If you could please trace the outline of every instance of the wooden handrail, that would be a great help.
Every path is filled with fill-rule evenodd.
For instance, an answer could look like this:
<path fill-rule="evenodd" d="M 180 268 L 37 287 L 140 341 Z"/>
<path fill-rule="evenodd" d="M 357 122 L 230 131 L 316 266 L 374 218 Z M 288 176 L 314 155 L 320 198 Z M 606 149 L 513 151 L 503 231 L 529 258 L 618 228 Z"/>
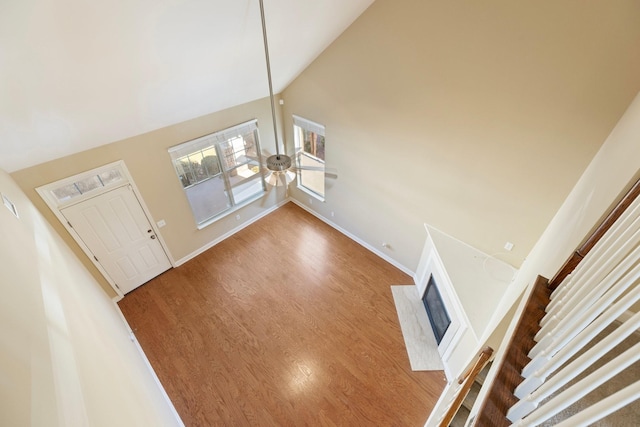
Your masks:
<path fill-rule="evenodd" d="M 606 217 L 600 224 L 585 240 L 566 261 L 558 272 L 549 282 L 550 289 L 555 290 L 560 284 L 577 266 L 580 262 L 604 235 L 622 214 L 640 194 L 640 178 L 630 189 L 609 213 Z"/>
<path fill-rule="evenodd" d="M 478 357 L 474 363 L 470 365 L 464 373 L 459 377 L 458 382 L 459 384 L 463 384 L 463 383 L 469 376 L 473 375 L 474 379 L 481 370 L 484 365 L 478 370 L 474 374 L 474 371 L 480 361 L 486 356 L 486 362 L 491 356 L 494 350 L 491 347 L 487 346 L 482 349 L 478 355 Z"/>
<path fill-rule="evenodd" d="M 448 427 L 455 416 L 471 388 L 477 376 L 487 363 L 493 353 L 493 349 L 487 346 L 482 349 L 475 361 L 463 374 L 458 380 L 458 383 L 462 385 L 455 398 L 439 425 L 441 427 Z"/>

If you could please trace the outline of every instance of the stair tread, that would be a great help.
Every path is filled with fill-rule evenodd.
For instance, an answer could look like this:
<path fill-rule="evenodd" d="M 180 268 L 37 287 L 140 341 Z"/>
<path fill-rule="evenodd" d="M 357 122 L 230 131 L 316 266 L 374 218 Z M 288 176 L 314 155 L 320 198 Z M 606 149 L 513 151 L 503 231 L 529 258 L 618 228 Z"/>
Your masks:
<path fill-rule="evenodd" d="M 474 383 L 463 401 L 462 406 L 470 410 L 473 406 L 474 403 L 477 398 L 481 388 L 481 385 L 476 382 L 474 382 Z"/>
<path fill-rule="evenodd" d="M 465 407 L 461 407 L 456 414 L 449 426 L 452 427 L 464 427 L 468 418 L 469 414 L 470 416 L 470 411 L 466 408 Z"/>
<path fill-rule="evenodd" d="M 479 373 L 476 378 L 475 382 L 480 383 L 478 384 L 482 385 L 486 379 L 487 375 L 492 363 L 490 362 L 485 365 L 485 366 Z"/>
<path fill-rule="evenodd" d="M 488 363 L 477 376 L 472 386 L 467 395 L 463 401 L 462 406 L 470 410 L 471 410 L 476 400 L 490 368 L 491 363 Z"/>

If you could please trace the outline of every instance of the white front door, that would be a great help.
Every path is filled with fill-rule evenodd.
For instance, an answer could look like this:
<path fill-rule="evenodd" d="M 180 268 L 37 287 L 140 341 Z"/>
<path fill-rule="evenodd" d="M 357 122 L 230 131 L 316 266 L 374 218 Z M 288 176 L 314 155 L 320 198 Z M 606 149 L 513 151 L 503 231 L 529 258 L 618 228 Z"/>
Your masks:
<path fill-rule="evenodd" d="M 124 295 L 170 268 L 171 264 L 151 226 L 149 221 L 130 186 L 126 185 L 88 199 L 71 206 L 61 209 L 63 215 L 100 264 Z"/>

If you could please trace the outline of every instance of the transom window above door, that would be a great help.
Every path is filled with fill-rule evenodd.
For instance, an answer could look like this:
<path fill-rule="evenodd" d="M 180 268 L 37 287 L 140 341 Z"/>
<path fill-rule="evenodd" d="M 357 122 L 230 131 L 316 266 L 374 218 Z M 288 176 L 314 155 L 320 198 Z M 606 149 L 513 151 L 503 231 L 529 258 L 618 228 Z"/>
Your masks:
<path fill-rule="evenodd" d="M 203 228 L 218 219 L 255 200 L 265 193 L 265 185 L 259 159 L 260 150 L 257 120 L 247 122 L 198 138 L 170 148 L 169 152 L 175 169 L 186 195 L 198 228 Z"/>
<path fill-rule="evenodd" d="M 49 184 L 39 187 L 38 192 L 50 206 L 58 207 L 62 207 L 77 203 L 81 201 L 111 189 L 128 184 L 131 180 L 127 175 L 122 161 L 117 161 Z"/>
<path fill-rule="evenodd" d="M 298 169 L 297 175 L 298 183 L 298 187 L 319 199 L 324 201 L 325 191 L 325 127 L 319 124 L 304 118 L 293 115 L 294 138 L 296 153 L 296 160 L 300 168 L 309 167 L 313 168 L 313 170 Z"/>

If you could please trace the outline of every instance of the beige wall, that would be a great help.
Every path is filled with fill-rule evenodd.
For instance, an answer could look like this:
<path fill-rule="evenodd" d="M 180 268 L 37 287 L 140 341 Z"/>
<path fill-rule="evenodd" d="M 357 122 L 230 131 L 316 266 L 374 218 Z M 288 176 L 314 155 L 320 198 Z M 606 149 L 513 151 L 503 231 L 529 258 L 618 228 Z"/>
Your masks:
<path fill-rule="evenodd" d="M 640 87 L 640 5 L 636 0 L 604 2 L 556 1 L 531 2 L 454 0 L 450 1 L 378 0 L 283 92 L 285 125 L 291 142 L 291 113 L 325 124 L 327 142 L 326 163 L 339 170 L 339 179 L 329 183 L 325 203 L 315 203 L 309 207 L 338 224 L 383 252 L 382 241 L 393 246 L 387 253 L 409 269 L 414 270 L 424 241 L 423 222 L 430 224 L 490 254 L 504 252 L 503 246 L 507 240 L 516 244 L 512 254 L 498 256 L 519 267 L 587 165 Z M 308 195 L 294 190 L 294 197 L 308 204 Z"/>
<path fill-rule="evenodd" d="M 533 281 L 538 274 L 552 278 L 565 261 L 589 233 L 640 176 L 640 92 L 629 107 L 580 178 L 529 255 L 509 293 L 504 298 L 505 306 L 512 303 L 518 293 Z M 499 310 L 494 317 L 494 321 L 498 322 Z"/>
<path fill-rule="evenodd" d="M 0 314 L 0 426 L 176 426 L 180 424 L 130 337 L 129 332 L 114 304 L 6 172 L 0 170 L 0 191 L 16 205 L 20 219 L 0 204 Z"/>
<path fill-rule="evenodd" d="M 197 230 L 189 205 L 172 165 L 167 149 L 172 146 L 254 118 L 258 118 L 261 145 L 273 153 L 275 149 L 269 99 L 262 99 L 165 128 L 82 152 L 12 173 L 14 179 L 60 234 L 111 296 L 115 293 L 48 208 L 36 192 L 36 187 L 118 160 L 124 160 L 152 216 L 152 223 L 164 219 L 167 225 L 159 230 L 173 259 L 177 261 L 185 257 L 274 205 L 277 197 L 283 198 L 281 188 L 270 193 L 268 202 L 258 201 L 223 219 L 201 230 Z M 240 215 L 240 220 L 235 219 L 236 214 Z"/>

